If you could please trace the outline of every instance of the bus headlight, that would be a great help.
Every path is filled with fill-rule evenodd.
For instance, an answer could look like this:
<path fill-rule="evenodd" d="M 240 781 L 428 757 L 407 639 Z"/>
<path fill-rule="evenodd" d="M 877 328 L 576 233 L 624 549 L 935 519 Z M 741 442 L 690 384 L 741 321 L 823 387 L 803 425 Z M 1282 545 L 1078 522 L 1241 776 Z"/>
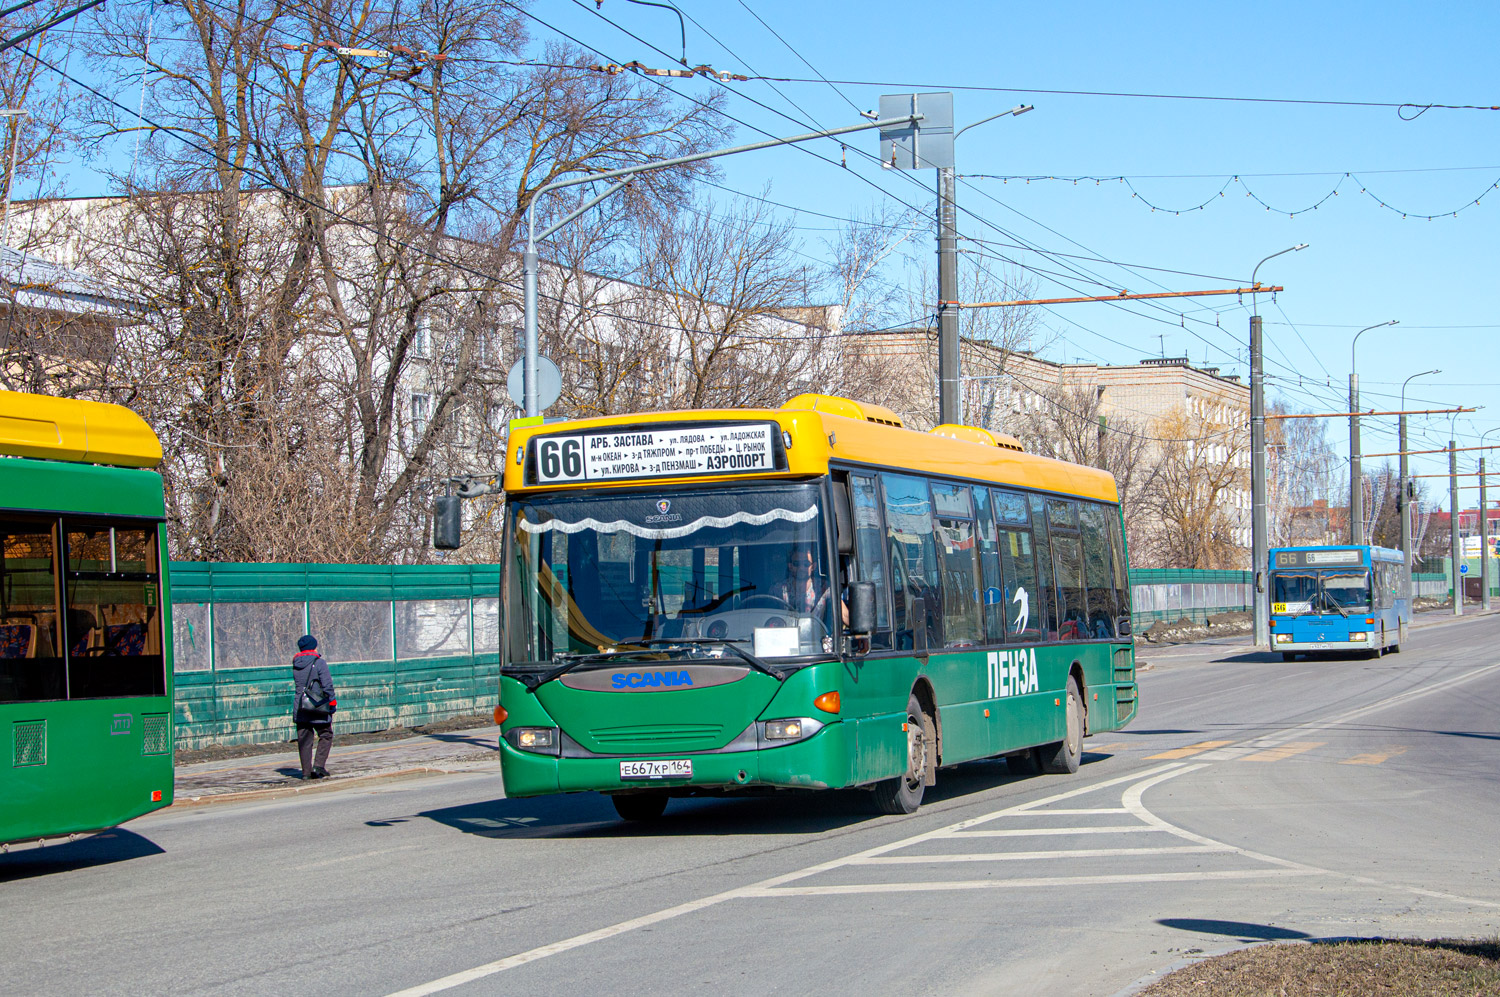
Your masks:
<path fill-rule="evenodd" d="M 1278 633 L 1273 635 L 1274 641 L 1278 643 L 1288 643 L 1292 641 L 1292 635 L 1288 633 Z"/>
<path fill-rule="evenodd" d="M 505 736 L 510 745 L 519 750 L 538 753 L 554 754 L 558 752 L 559 740 L 558 729 L 551 727 L 517 727 L 507 732 Z"/>
<path fill-rule="evenodd" d="M 768 741 L 790 741 L 804 739 L 815 733 L 823 727 L 822 722 L 809 718 L 792 718 L 779 720 L 765 721 L 762 726 L 762 737 Z"/>
<path fill-rule="evenodd" d="M 1369 632 L 1350 632 L 1349 637 L 1349 641 L 1368 641 L 1370 636 Z"/>

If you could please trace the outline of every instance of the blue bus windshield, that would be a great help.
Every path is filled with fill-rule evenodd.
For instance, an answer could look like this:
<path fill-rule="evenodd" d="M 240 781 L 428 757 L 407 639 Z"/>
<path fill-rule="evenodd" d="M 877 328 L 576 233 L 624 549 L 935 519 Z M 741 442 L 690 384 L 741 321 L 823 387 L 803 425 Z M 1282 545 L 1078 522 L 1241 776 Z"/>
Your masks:
<path fill-rule="evenodd" d="M 1367 569 L 1305 569 L 1294 571 L 1279 571 L 1272 574 L 1272 604 L 1278 614 L 1295 615 L 1306 613 L 1341 613 L 1367 611 L 1371 608 L 1370 574 Z"/>

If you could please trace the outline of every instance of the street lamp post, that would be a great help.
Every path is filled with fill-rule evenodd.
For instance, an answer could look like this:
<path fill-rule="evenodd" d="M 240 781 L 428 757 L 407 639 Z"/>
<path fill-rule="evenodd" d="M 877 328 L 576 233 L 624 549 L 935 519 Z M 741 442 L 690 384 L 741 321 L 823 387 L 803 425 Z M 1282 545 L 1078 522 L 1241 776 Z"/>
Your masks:
<path fill-rule="evenodd" d="M 1250 360 L 1252 463 L 1252 570 L 1253 574 L 1254 642 L 1257 647 L 1269 647 L 1269 607 L 1265 582 L 1268 552 L 1268 539 L 1264 396 L 1262 346 L 1262 321 L 1257 311 L 1255 293 L 1252 289 L 1252 314 L 1250 321 Z M 1277 256 L 1307 248 L 1308 244 L 1302 243 L 1262 258 L 1252 271 L 1252 288 L 1260 265 Z"/>
<path fill-rule="evenodd" d="M 1404 578 L 1409 582 L 1412 565 L 1412 528 L 1408 490 L 1407 420 L 1404 399 L 1406 387 L 1409 381 L 1418 377 L 1441 373 L 1438 368 L 1409 376 L 1402 384 L 1399 410 L 1402 414 L 1398 418 L 1398 434 L 1399 468 L 1397 505 L 1400 518 L 1400 547 L 1403 555 Z"/>
<path fill-rule="evenodd" d="M 937 169 L 939 301 L 938 311 L 939 329 L 939 423 L 956 423 L 962 421 L 961 402 L 961 370 L 957 262 L 956 191 L 956 168 L 943 165 Z M 953 136 L 954 143 L 966 131 L 979 125 L 1008 116 L 1017 116 L 1034 109 L 1033 105 L 1022 104 L 958 129 Z"/>
<path fill-rule="evenodd" d="M 1450 492 L 1450 571 L 1453 588 L 1453 614 L 1460 617 L 1463 612 L 1463 600 L 1462 577 L 1459 570 L 1461 553 L 1459 530 L 1459 494 L 1457 480 L 1457 452 L 1455 438 L 1455 428 L 1457 412 L 1450 419 L 1449 462 Z"/>
<path fill-rule="evenodd" d="M 1358 339 L 1363 333 L 1373 329 L 1398 324 L 1394 319 L 1363 328 L 1356 333 L 1351 344 L 1351 372 L 1349 378 L 1350 430 L 1350 496 L 1349 511 L 1351 544 L 1360 545 L 1364 544 L 1363 500 L 1358 384 L 1355 350 Z"/>
<path fill-rule="evenodd" d="M 536 245 L 627 184 L 636 174 L 679 166 L 754 150 L 790 145 L 822 138 L 872 129 L 918 124 L 923 116 L 918 112 L 852 125 L 666 159 L 623 168 L 554 181 L 540 186 L 533 193 L 526 207 L 527 241 L 523 255 L 524 360 L 523 365 L 523 395 L 525 414 L 528 418 L 539 416 L 537 373 L 538 344 L 537 312 L 539 261 Z M 566 217 L 538 234 L 535 230 L 535 204 L 543 193 L 603 180 L 619 180 Z"/>
<path fill-rule="evenodd" d="M 1479 459 L 1479 504 L 1480 552 L 1481 608 L 1487 611 L 1491 608 L 1491 593 L 1489 579 L 1489 542 L 1487 509 L 1486 462 L 1482 450 Z M 1479 445 L 1484 446 L 1485 438 L 1491 433 L 1497 431 L 1499 427 L 1481 433 Z"/>

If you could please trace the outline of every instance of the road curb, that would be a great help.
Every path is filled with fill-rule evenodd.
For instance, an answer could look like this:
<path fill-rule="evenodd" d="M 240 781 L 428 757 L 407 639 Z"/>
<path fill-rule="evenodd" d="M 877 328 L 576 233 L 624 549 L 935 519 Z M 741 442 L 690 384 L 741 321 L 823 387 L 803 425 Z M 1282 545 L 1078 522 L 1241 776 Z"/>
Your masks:
<path fill-rule="evenodd" d="M 345 778 L 336 777 L 306 785 L 289 785 L 264 789 L 204 795 L 175 797 L 173 803 L 166 812 L 179 809 L 189 809 L 216 804 L 286 798 L 331 792 L 383 782 L 437 775 L 460 774 L 480 770 L 476 768 L 418 766 Z"/>

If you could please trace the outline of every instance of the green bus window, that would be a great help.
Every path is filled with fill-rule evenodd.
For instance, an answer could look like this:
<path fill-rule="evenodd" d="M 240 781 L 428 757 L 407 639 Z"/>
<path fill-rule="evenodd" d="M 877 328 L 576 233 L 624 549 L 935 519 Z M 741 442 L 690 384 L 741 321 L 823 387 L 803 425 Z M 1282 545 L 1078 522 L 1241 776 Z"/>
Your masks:
<path fill-rule="evenodd" d="M 1040 629 L 1039 640 L 1057 640 L 1059 629 L 1057 607 L 1053 585 L 1051 538 L 1045 514 L 1045 499 L 1038 495 L 1029 495 L 1032 514 L 1036 570 L 1036 587 L 1031 609 Z"/>
<path fill-rule="evenodd" d="M 1060 620 L 1059 637 L 1063 640 L 1086 639 L 1089 635 L 1083 581 L 1083 568 L 1080 537 L 1054 533 L 1051 539 Z"/>
<path fill-rule="evenodd" d="M 931 485 L 935 516 L 934 525 L 941 555 L 940 586 L 944 642 L 946 646 L 971 646 L 984 641 L 981 617 L 980 592 L 974 525 L 971 521 L 973 505 L 969 486 L 934 481 Z"/>
<path fill-rule="evenodd" d="M 925 479 L 904 475 L 882 474 L 885 512 L 892 565 L 897 647 L 906 649 L 944 645 L 939 623 L 941 610 L 939 588 L 938 556 L 928 484 Z M 923 612 L 919 618 L 914 612 L 919 600 Z"/>
<path fill-rule="evenodd" d="M 64 664 L 60 651 L 60 635 L 58 622 L 55 547 L 53 523 L 42 521 L 0 520 L 0 644 L 0 703 L 60 700 L 66 696 Z"/>
<path fill-rule="evenodd" d="M 65 629 L 69 699 L 166 695 L 155 528 L 70 523 L 66 523 Z"/>
<path fill-rule="evenodd" d="M 1083 503 L 1079 509 L 1084 561 L 1084 576 L 1088 614 L 1088 636 L 1095 638 L 1110 638 L 1116 636 L 1115 623 L 1117 614 L 1115 585 L 1106 508 L 1092 503 Z"/>
<path fill-rule="evenodd" d="M 1042 605 L 1043 587 L 1039 585 L 1036 573 L 1036 562 L 1031 531 L 1000 528 L 997 535 L 997 543 L 1004 581 L 1000 603 L 1000 610 L 1007 634 L 1006 640 L 1013 642 L 1036 641 L 1042 639 L 1043 620 Z"/>
<path fill-rule="evenodd" d="M 1113 574 L 1116 590 L 1116 602 L 1118 617 L 1117 632 L 1119 636 L 1127 636 L 1131 635 L 1132 605 L 1132 594 L 1128 576 L 1128 569 L 1124 539 L 1122 533 L 1120 510 L 1112 507 L 1107 510 L 1106 516 L 1108 521 Z"/>
<path fill-rule="evenodd" d="M 856 547 L 856 567 L 858 580 L 875 583 L 876 593 L 877 631 L 870 636 L 870 647 L 875 648 L 888 648 L 892 647 L 890 615 L 890 584 L 885 570 L 884 545 L 884 532 L 880 519 L 879 501 L 874 476 L 852 475 L 850 480 L 853 505 Z"/>
<path fill-rule="evenodd" d="M 1005 641 L 1007 604 L 1005 600 L 1006 589 L 1001 569 L 1000 536 L 995 525 L 989 489 L 975 488 L 973 494 L 976 518 L 975 531 L 981 571 L 982 599 L 986 642 L 999 643 Z"/>

